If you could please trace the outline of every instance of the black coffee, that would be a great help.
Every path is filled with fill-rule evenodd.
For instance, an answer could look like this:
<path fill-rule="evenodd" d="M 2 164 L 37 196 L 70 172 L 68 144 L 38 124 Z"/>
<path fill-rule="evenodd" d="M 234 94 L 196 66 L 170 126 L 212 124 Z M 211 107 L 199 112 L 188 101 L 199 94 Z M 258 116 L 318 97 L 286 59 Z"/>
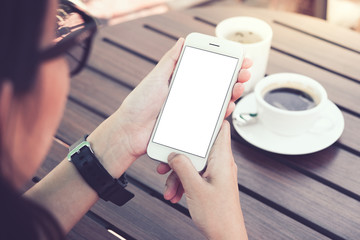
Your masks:
<path fill-rule="evenodd" d="M 264 100 L 270 104 L 280 109 L 292 111 L 300 111 L 310 109 L 316 106 L 316 104 L 313 98 L 308 94 L 307 93 L 297 89 L 289 88 L 278 88 L 267 92 L 264 97 Z"/>

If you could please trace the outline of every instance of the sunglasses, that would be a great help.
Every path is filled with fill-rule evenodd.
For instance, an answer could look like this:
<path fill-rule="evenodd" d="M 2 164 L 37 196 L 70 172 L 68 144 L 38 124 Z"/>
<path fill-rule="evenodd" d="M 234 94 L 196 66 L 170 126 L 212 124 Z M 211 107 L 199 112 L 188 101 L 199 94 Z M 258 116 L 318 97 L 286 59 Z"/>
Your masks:
<path fill-rule="evenodd" d="M 68 63 L 70 71 L 70 75 L 73 76 L 80 72 L 84 67 L 89 56 L 93 38 L 97 30 L 97 25 L 94 18 L 88 15 L 71 2 L 67 1 L 61 1 L 57 10 L 56 35 L 52 46 L 41 53 L 41 60 L 48 60 L 63 55 Z"/>

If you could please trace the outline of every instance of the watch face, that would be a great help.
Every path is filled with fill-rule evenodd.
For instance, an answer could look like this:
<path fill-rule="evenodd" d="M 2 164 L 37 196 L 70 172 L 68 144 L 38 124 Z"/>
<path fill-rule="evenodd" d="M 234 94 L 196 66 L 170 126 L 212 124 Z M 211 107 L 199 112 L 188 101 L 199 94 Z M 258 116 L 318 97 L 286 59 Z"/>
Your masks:
<path fill-rule="evenodd" d="M 80 139 L 73 144 L 69 147 L 69 152 L 67 156 L 68 160 L 71 161 L 71 157 L 76 153 L 78 152 L 85 146 L 89 148 L 92 153 L 93 151 L 89 142 L 87 141 L 86 140 L 88 136 L 89 135 L 86 135 Z"/>

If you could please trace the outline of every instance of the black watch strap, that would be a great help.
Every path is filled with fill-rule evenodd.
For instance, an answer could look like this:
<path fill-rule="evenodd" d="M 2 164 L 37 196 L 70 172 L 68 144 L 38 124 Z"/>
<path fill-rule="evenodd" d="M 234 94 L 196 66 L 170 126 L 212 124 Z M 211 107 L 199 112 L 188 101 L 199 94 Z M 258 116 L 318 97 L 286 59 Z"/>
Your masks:
<path fill-rule="evenodd" d="M 134 197 L 134 194 L 125 189 L 127 185 L 126 175 L 125 173 L 118 179 L 113 178 L 102 165 L 96 157 L 91 148 L 89 142 L 86 141 L 87 135 L 86 135 L 71 146 L 69 150 L 68 160 L 72 162 L 89 186 L 95 190 L 99 196 L 101 198 L 107 201 L 110 201 L 119 206 L 123 205 Z"/>

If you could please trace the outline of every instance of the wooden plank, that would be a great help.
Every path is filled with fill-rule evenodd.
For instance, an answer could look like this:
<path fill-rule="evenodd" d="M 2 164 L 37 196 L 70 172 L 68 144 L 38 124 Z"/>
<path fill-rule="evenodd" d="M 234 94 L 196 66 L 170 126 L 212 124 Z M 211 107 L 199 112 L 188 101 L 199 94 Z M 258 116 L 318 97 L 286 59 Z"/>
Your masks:
<path fill-rule="evenodd" d="M 342 112 L 345 120 L 345 128 L 343 133 L 338 142 L 341 143 L 346 146 L 350 147 L 355 150 L 358 151 L 360 150 L 360 141 L 359 134 L 360 118 L 354 116 L 345 112 Z"/>
<path fill-rule="evenodd" d="M 206 239 L 195 226 L 191 219 L 158 199 L 152 197 L 145 192 L 129 184 L 127 188 L 129 190 L 135 194 L 135 198 L 125 205 L 120 208 L 113 204 L 107 203 L 102 200 L 92 208 L 94 212 L 113 224 L 124 229 L 132 236 L 137 239 Z"/>
<path fill-rule="evenodd" d="M 236 162 L 238 166 L 238 180 L 240 184 L 253 191 L 256 192 L 270 200 L 320 226 L 346 239 L 353 239 L 360 235 L 360 231 L 357 227 L 360 222 L 360 202 L 341 193 L 325 185 L 320 184 L 315 180 L 306 176 L 299 172 L 292 169 L 287 166 L 280 163 L 257 149 L 248 147 L 238 142 L 233 142 L 232 147 Z M 332 219 L 335 221 L 328 221 Z"/>
<path fill-rule="evenodd" d="M 139 53 L 146 58 L 151 60 L 155 62 L 159 61 L 166 51 L 170 49 L 174 45 L 176 41 L 168 38 L 167 36 L 156 34 L 152 31 L 143 27 L 143 20 L 141 19 L 132 21 L 117 25 L 103 29 L 102 34 L 103 37 L 110 40 L 118 45 L 125 47 L 137 53 Z M 154 36 L 158 36 L 155 39 Z"/>
<path fill-rule="evenodd" d="M 70 96 L 74 99 L 81 100 L 82 103 L 95 109 L 103 115 L 109 116 L 118 108 L 126 97 L 131 91 L 129 88 L 122 86 L 118 83 L 109 79 L 95 71 L 89 70 L 89 68 L 85 68 L 80 74 L 76 76 L 72 79 L 71 84 Z"/>
<path fill-rule="evenodd" d="M 310 16 L 300 14 L 284 12 L 276 12 L 275 14 L 271 14 L 274 16 L 275 24 L 281 24 L 297 30 L 314 36 L 344 47 L 344 48 L 348 48 L 358 52 L 360 52 L 360 34 L 357 32 L 346 28 L 331 24 L 327 21 L 318 18 L 314 18 Z M 253 9 L 250 10 L 253 11 Z"/>
<path fill-rule="evenodd" d="M 273 48 L 279 49 L 287 53 L 303 59 L 331 71 L 333 71 L 349 78 L 360 81 L 358 62 L 360 62 L 360 54 L 345 50 L 326 42 L 303 34 L 285 27 L 273 24 L 272 26 L 274 35 L 274 39 L 272 45 Z"/>
<path fill-rule="evenodd" d="M 287 157 L 283 159 L 290 165 L 294 165 L 302 169 L 306 170 L 310 173 L 317 174 L 314 177 L 320 176 L 325 180 L 342 188 L 346 186 L 346 190 L 351 191 L 348 193 L 341 189 L 344 193 L 350 194 L 353 193 L 357 195 L 357 199 L 360 200 L 360 180 L 358 174 L 360 171 L 359 156 L 340 149 L 334 146 L 330 147 L 317 153 L 312 154 Z M 281 160 L 282 156 L 276 156 Z"/>
<path fill-rule="evenodd" d="M 270 11 L 267 14 L 247 8 L 235 7 L 210 7 L 208 8 L 200 8 L 184 11 L 184 13 L 201 18 L 211 23 L 216 24 L 222 20 L 234 16 L 239 16 L 243 15 L 256 17 L 267 21 L 273 29 L 273 33 L 272 47 L 276 48 L 311 62 L 313 62 L 330 70 L 332 70 L 356 80 L 360 82 L 360 75 L 358 69 L 358 62 L 360 62 L 360 54 L 343 48 L 330 43 L 281 25 L 272 23 L 272 19 L 276 19 L 276 15 Z M 317 25 L 316 20 L 312 24 Z"/>
<path fill-rule="evenodd" d="M 295 171 L 288 167 L 266 157 L 262 152 L 252 150 L 244 145 L 240 151 L 234 151 L 239 167 L 239 183 L 270 199 L 283 205 L 302 216 L 328 229 L 335 229 L 337 234 L 344 236 L 349 236 L 350 229 L 352 228 L 360 215 L 360 204 L 355 200 L 343 195 L 340 193 L 300 173 Z M 150 180 L 150 176 L 154 176 L 154 168 L 144 167 L 138 167 L 136 171 L 132 169 L 127 172 L 138 180 L 143 179 L 143 183 L 148 186 L 162 192 L 163 185 L 149 185 L 155 182 Z M 65 119 L 72 119 L 72 121 L 81 122 L 83 127 L 91 129 L 98 125 L 92 120 L 97 118 L 91 112 L 87 112 L 86 115 L 79 115 L 75 118 L 68 117 L 67 115 L 73 116 L 72 111 L 78 112 L 77 107 L 69 103 L 65 115 Z M 70 143 L 75 141 L 79 137 L 77 128 L 72 128 L 73 124 L 63 125 L 62 123 L 62 128 L 66 128 L 59 137 Z M 342 215 L 342 223 L 338 223 L 334 227 L 332 222 L 327 222 L 319 212 L 328 216 Z M 264 172 L 258 171 L 257 166 L 249 164 L 247 159 L 260 159 L 262 167 L 266 169 L 271 169 Z M 270 180 L 272 171 L 281 176 L 280 182 Z M 240 154 L 243 152 L 248 152 L 252 151 L 251 155 L 245 157 Z M 290 172 L 293 174 L 282 176 L 283 172 Z M 305 185 L 311 185 L 311 195 L 309 190 Z M 264 193 L 264 188 L 272 190 Z M 282 181 L 286 182 L 290 186 L 284 185 Z M 291 187 L 291 192 L 288 191 L 287 187 Z M 304 198 L 298 198 L 302 195 L 307 196 Z M 347 203 L 341 206 L 339 202 Z M 314 207 L 308 207 L 309 203 Z M 254 178 L 260 179 L 255 182 Z M 299 183 L 304 182 L 305 186 Z M 357 234 L 354 230 L 352 234 Z M 336 204 L 336 208 L 332 207 Z M 147 161 L 140 161 L 143 163 Z M 295 180 L 293 176 L 297 177 Z"/>
<path fill-rule="evenodd" d="M 356 100 L 360 98 L 360 95 L 356 93 L 360 91 L 360 84 L 350 81 L 313 66 L 277 52 L 271 51 L 271 56 L 274 60 L 270 59 L 268 69 L 269 73 L 282 72 L 298 72 L 312 77 L 321 83 L 329 92 L 329 98 L 338 104 L 352 110 L 360 111 L 360 107 Z M 175 40 L 172 39 L 143 27 L 143 20 L 138 20 L 130 23 L 132 27 L 126 26 L 123 30 L 122 25 L 115 26 L 112 30 L 109 27 L 103 35 L 113 39 L 131 49 L 135 49 L 142 54 L 148 56 L 152 56 L 158 61 L 164 52 L 174 44 Z M 346 128 L 340 140 L 341 143 L 355 149 L 359 149 L 360 141 L 356 139 L 352 131 L 360 124 L 360 119 L 343 112 L 346 124 Z M 178 28 L 176 22 L 169 19 L 165 21 L 158 17 L 152 17 L 147 23 L 155 26 L 155 20 L 158 22 L 156 27 L 161 28 L 161 22 L 167 22 L 167 29 L 163 29 L 166 33 L 173 34 L 178 34 L 174 36 L 186 35 L 187 33 L 180 32 L 182 28 Z M 147 41 L 146 45 L 139 42 L 135 43 L 129 40 L 134 38 L 140 35 L 144 35 L 148 39 L 153 39 L 151 46 Z M 165 50 L 162 50 L 160 54 L 154 45 L 163 45 Z M 191 24 L 184 17 L 183 21 L 189 26 L 190 31 L 192 31 Z M 125 34 L 128 39 L 119 40 L 121 37 L 119 33 Z M 120 52 L 117 58 L 121 59 Z M 116 49 L 113 54 L 117 54 Z M 300 71 L 304 68 L 304 72 Z M 107 69 L 102 70 L 107 72 Z"/>
<path fill-rule="evenodd" d="M 94 114 L 89 115 L 87 110 L 79 105 L 75 104 L 71 101 L 68 101 L 66 107 L 63 118 L 61 122 L 56 135 L 61 137 L 59 138 L 64 141 L 70 145 L 75 142 L 81 137 L 92 132 L 104 119 L 98 115 Z M 69 129 L 72 129 L 74 138 L 70 141 L 66 137 L 68 134 Z M 80 121 L 78 116 L 83 116 Z"/>
<path fill-rule="evenodd" d="M 325 236 L 313 230 L 302 225 L 298 222 L 265 205 L 260 202 L 253 199 L 246 194 L 240 193 L 241 204 L 245 221 L 245 223 L 249 239 L 265 239 L 272 240 L 270 239 L 279 240 L 298 239 L 300 238 L 304 240 L 306 239 L 310 240 L 315 239 L 330 239 Z"/>
<path fill-rule="evenodd" d="M 99 70 L 105 71 L 106 74 L 111 76 L 121 82 L 125 83 L 130 86 L 135 87 L 153 68 L 155 64 L 140 58 L 132 54 L 125 50 L 103 41 L 104 36 L 100 33 L 95 40 L 93 45 L 92 54 L 89 60 L 88 65 L 95 68 Z"/>
<path fill-rule="evenodd" d="M 334 188 L 351 195 L 357 199 L 360 197 L 360 179 L 357 177 L 360 170 L 360 157 L 354 154 L 333 145 L 321 151 L 310 154 L 294 156 L 271 153 L 258 148 L 248 143 L 240 136 L 238 134 L 232 126 L 232 139 L 235 141 L 248 146 L 253 149 L 272 159 L 277 160 L 291 167 L 296 165 L 295 169 L 315 179 L 323 182 L 327 185 L 336 185 L 337 187 L 333 186 Z"/>
<path fill-rule="evenodd" d="M 74 227 L 67 235 L 67 239 L 72 240 L 97 240 L 101 239 L 108 240 L 120 240 L 112 234 L 108 232 L 105 228 L 94 221 L 89 217 L 86 214 Z"/>

